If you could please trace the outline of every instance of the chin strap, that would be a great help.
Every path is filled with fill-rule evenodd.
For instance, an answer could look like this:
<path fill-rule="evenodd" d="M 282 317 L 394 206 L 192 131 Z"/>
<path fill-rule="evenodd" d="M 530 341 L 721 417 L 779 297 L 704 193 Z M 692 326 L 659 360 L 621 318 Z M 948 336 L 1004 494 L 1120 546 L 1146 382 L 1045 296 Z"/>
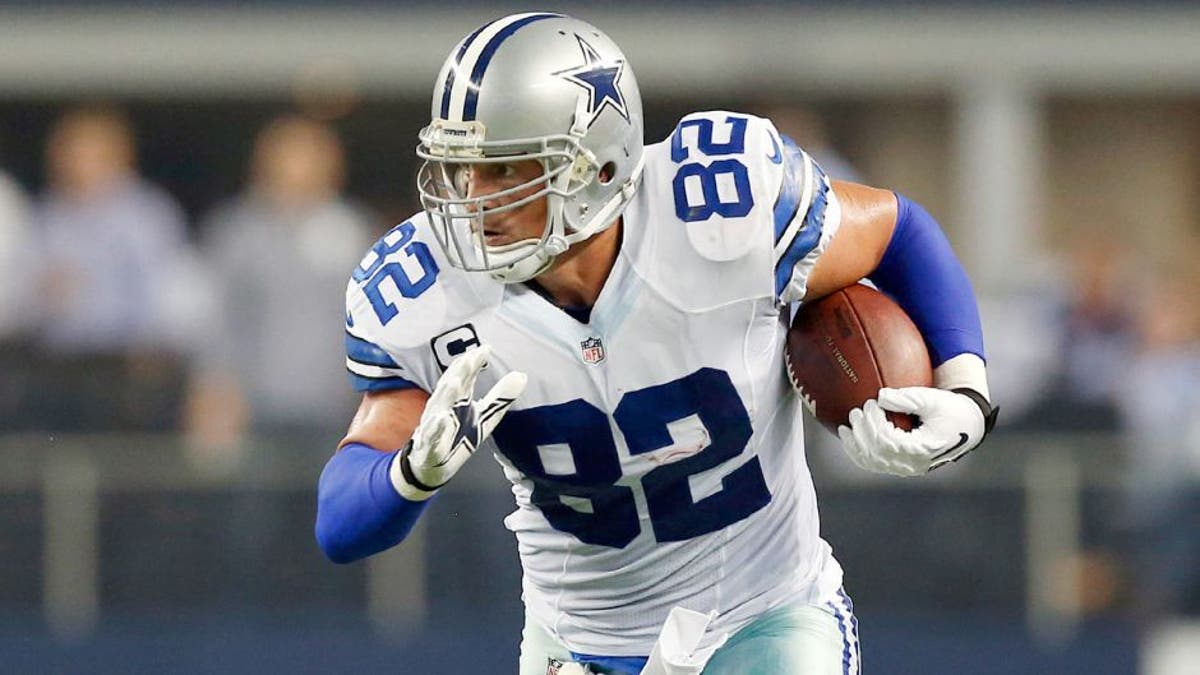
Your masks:
<path fill-rule="evenodd" d="M 562 233 L 565 228 L 565 204 L 560 200 L 559 213 L 552 226 L 553 231 L 548 237 L 540 249 L 502 269 L 491 272 L 492 278 L 503 283 L 520 283 L 535 277 L 548 269 L 557 257 L 574 245 L 588 239 L 607 228 L 615 221 L 624 208 L 633 197 L 639 187 L 644 167 L 644 156 L 639 160 L 629 178 L 622 184 L 620 192 L 608 200 L 589 222 L 588 226 L 579 229 L 569 234 Z"/>
<path fill-rule="evenodd" d="M 535 277 L 548 269 L 557 257 L 574 245 L 590 238 L 612 224 L 637 191 L 643 172 L 645 158 L 643 154 L 638 160 L 629 177 L 621 186 L 619 192 L 615 194 L 589 218 L 586 226 L 574 228 L 568 233 L 567 201 L 561 197 L 547 196 L 556 201 L 556 214 L 550 216 L 550 233 L 539 249 L 503 268 L 490 272 L 492 278 L 503 283 L 520 283 Z M 585 137 L 592 119 L 589 109 L 589 99 L 587 93 L 581 93 L 578 99 L 570 133 L 578 141 Z M 558 187 L 561 192 L 566 192 L 570 181 L 577 176 L 578 155 L 572 167 L 556 179 L 560 183 Z M 586 164 L 599 171 L 593 155 L 578 143 L 577 148 L 588 155 Z"/>

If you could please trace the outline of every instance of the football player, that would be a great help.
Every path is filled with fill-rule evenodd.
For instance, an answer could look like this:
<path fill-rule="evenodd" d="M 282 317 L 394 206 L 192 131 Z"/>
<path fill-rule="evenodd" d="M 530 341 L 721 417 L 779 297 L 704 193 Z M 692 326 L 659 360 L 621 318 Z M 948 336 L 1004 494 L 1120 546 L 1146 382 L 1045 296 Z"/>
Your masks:
<path fill-rule="evenodd" d="M 472 32 L 453 48 L 434 85 L 431 123 L 421 131 L 419 191 L 425 210 L 387 233 L 367 254 L 347 287 L 346 364 L 363 399 L 349 431 L 320 477 L 317 539 L 335 562 L 353 561 L 400 543 L 433 497 L 485 441 L 511 482 L 517 509 L 504 520 L 519 542 L 526 616 L 519 673 L 541 675 L 572 662 L 597 673 L 640 673 L 673 607 L 703 616 L 688 650 L 665 660 L 688 664 L 682 672 L 824 674 L 859 672 L 857 625 L 838 563 L 819 533 L 815 492 L 805 464 L 799 403 L 784 372 L 783 350 L 790 306 L 867 278 L 897 299 L 919 326 L 933 353 L 936 387 L 887 390 L 855 412 L 840 436 L 847 453 L 866 469 L 914 477 L 960 457 L 982 442 L 991 418 L 980 326 L 971 286 L 935 220 L 918 205 L 890 191 L 829 180 L 815 161 L 765 119 L 724 110 L 687 115 L 664 142 L 644 147 L 641 102 L 635 74 L 618 47 L 596 27 L 552 12 L 502 17 Z M 886 420 L 885 409 L 919 415 L 920 428 L 902 432 Z"/>

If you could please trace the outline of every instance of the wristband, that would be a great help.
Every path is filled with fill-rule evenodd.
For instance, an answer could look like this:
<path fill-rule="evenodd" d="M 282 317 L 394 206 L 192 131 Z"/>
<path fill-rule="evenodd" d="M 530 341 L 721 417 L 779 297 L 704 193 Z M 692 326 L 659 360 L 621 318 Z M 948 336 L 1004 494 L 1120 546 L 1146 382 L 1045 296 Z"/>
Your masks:
<path fill-rule="evenodd" d="M 444 482 L 434 486 L 427 485 L 416 477 L 411 465 L 410 457 L 413 446 L 412 439 L 400 451 L 396 461 L 399 467 L 402 479 L 411 486 L 416 488 L 422 492 L 431 493 L 444 486 Z"/>
<path fill-rule="evenodd" d="M 993 407 L 989 401 L 981 394 L 976 390 L 969 388 L 956 388 L 949 391 L 966 396 L 976 403 L 983 415 L 985 423 L 983 438 L 980 439 L 980 443 L 991 432 L 996 423 L 999 407 Z"/>

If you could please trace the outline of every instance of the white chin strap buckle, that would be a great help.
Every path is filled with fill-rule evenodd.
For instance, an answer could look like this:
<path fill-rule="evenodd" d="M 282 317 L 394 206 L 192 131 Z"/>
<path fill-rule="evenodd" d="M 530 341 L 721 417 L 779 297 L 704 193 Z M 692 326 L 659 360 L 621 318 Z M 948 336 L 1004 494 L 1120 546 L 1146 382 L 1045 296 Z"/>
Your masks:
<path fill-rule="evenodd" d="M 569 248 L 569 244 L 564 237 L 555 235 L 549 238 L 545 246 L 544 251 L 550 256 L 556 256 L 562 254 Z"/>

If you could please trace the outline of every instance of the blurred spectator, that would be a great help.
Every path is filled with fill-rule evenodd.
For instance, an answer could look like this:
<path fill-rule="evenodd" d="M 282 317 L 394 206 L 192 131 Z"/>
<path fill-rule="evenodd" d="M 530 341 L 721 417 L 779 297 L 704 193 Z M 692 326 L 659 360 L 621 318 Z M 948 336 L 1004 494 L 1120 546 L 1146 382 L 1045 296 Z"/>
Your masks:
<path fill-rule="evenodd" d="M 989 387 L 994 400 L 1004 402 L 1004 416 L 996 431 L 1000 434 L 1020 430 L 1026 420 L 1033 421 L 1048 392 L 1061 386 L 1059 355 L 1066 292 L 1064 286 L 1062 265 L 1049 254 L 1040 252 L 1020 262 L 1021 270 L 1003 283 L 993 285 L 980 294 L 980 308 L 984 329 L 989 369 Z"/>
<path fill-rule="evenodd" d="M 5 374 L 0 379 L 0 428 L 8 428 L 17 419 L 28 383 L 27 373 L 22 371 L 20 364 L 28 360 L 26 343 L 30 326 L 30 297 L 28 280 L 36 267 L 29 241 L 26 200 L 18 185 L 4 174 L 0 172 L 0 373 Z"/>
<path fill-rule="evenodd" d="M 168 194 L 138 176 L 133 132 L 127 119 L 117 110 L 105 107 L 84 107 L 68 111 L 54 124 L 45 149 L 49 189 L 35 209 L 33 218 L 41 255 L 41 289 L 38 295 L 39 345 L 49 356 L 46 383 L 34 412 L 40 423 L 57 429 L 77 430 L 169 428 L 175 422 L 180 384 L 179 360 L 189 334 L 194 294 L 202 291 L 186 237 L 185 222 L 180 208 Z"/>
<path fill-rule="evenodd" d="M 27 204 L 24 194 L 16 183 L 5 174 L 0 173 L 0 345 L 28 330 L 30 325 L 28 279 L 32 270 L 36 267 L 31 255 L 27 217 Z"/>
<path fill-rule="evenodd" d="M 217 278 L 219 300 L 211 336 L 201 354 L 188 408 L 188 425 L 193 449 L 207 453 L 211 459 L 230 457 L 248 431 L 296 439 L 324 451 L 328 435 L 340 432 L 355 403 L 343 369 L 343 311 L 346 282 L 374 237 L 367 215 L 341 196 L 344 174 L 343 147 L 334 132 L 324 125 L 298 117 L 282 117 L 261 130 L 254 147 L 249 183 L 242 195 L 216 209 L 205 225 L 205 255 Z"/>
<path fill-rule="evenodd" d="M 1128 290 L 1129 254 L 1127 245 L 1111 237 L 1089 233 L 1086 239 L 1079 240 L 1068 252 L 1066 268 L 1069 276 L 1059 299 L 1054 319 L 1057 344 L 1050 347 L 1046 366 L 1053 370 L 1042 399 L 1030 408 L 1023 419 L 1014 419 L 1009 427 L 1061 431 L 1115 431 L 1119 428 L 1115 397 L 1124 377 L 1121 367 L 1131 356 L 1135 339 L 1135 325 L 1130 311 Z M 1042 292 L 1053 297 L 1054 290 Z"/>
<path fill-rule="evenodd" d="M 1130 556 L 1134 565 L 1132 600 L 1142 619 L 1156 618 L 1164 614 L 1200 614 L 1200 303 L 1200 274 L 1191 271 L 1158 281 L 1152 291 L 1140 298 L 1139 345 L 1123 374 L 1121 386 L 1116 390 L 1128 455 L 1126 511 L 1123 525 L 1131 532 Z"/>

